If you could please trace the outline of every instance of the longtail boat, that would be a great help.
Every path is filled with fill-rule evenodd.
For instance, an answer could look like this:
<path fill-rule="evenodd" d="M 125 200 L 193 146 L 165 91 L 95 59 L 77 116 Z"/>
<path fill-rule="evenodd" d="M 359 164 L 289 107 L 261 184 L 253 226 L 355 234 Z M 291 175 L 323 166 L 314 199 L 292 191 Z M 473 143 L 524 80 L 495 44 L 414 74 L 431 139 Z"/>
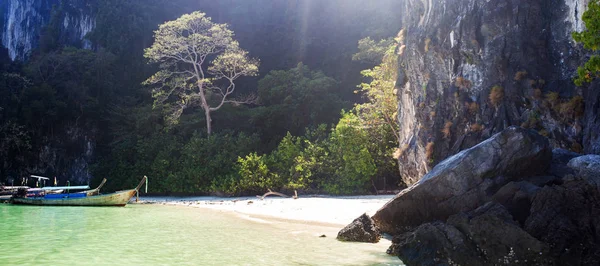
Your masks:
<path fill-rule="evenodd" d="M 137 187 L 133 189 L 120 191 L 108 194 L 94 195 L 104 183 L 104 180 L 102 183 L 97 189 L 76 193 L 58 194 L 47 194 L 42 197 L 26 197 L 15 196 L 10 200 L 14 204 L 34 205 L 43 206 L 125 206 L 131 199 L 147 181 L 147 177 L 144 176 Z M 91 197 L 87 193 L 92 193 Z"/>

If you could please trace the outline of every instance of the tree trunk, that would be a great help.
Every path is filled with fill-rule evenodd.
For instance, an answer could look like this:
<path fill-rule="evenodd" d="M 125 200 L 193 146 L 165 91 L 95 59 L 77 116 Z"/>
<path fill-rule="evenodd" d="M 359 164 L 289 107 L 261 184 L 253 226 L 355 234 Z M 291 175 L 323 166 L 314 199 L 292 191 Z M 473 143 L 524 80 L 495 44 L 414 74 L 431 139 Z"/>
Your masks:
<path fill-rule="evenodd" d="M 211 119 L 211 112 L 209 107 L 205 108 L 205 113 L 207 128 L 207 135 L 210 136 L 212 132 Z"/>

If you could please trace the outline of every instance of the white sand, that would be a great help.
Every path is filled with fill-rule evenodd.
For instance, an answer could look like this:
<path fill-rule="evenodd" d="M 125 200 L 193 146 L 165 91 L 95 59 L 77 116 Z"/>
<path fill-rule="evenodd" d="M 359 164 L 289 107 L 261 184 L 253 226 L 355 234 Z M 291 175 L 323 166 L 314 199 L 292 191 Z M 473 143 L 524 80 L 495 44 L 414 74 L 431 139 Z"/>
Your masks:
<path fill-rule="evenodd" d="M 261 218 L 272 218 L 292 221 L 312 223 L 318 223 L 345 226 L 364 213 L 372 215 L 387 202 L 394 197 L 393 195 L 375 196 L 338 197 L 318 196 L 301 196 L 297 199 L 287 198 L 283 198 L 272 196 L 262 200 L 250 197 L 236 198 L 196 197 L 146 197 L 141 199 L 144 202 L 156 203 L 170 205 L 187 206 L 201 208 L 208 208 L 221 211 L 228 211 L 237 213 L 245 216 L 249 219 L 267 222 Z"/>

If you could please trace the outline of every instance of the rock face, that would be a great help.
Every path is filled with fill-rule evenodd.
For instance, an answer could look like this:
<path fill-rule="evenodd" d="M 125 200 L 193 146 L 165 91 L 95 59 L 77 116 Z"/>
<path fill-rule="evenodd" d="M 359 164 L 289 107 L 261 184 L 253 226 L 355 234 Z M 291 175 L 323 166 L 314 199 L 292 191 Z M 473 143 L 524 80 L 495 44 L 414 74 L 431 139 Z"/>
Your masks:
<path fill-rule="evenodd" d="M 451 157 L 441 163 L 417 183 L 401 192 L 393 199 L 380 209 L 373 217 L 375 223 L 382 232 L 393 234 L 400 233 L 404 230 L 428 222 L 447 219 L 450 215 L 475 209 L 491 199 L 495 191 L 509 182 L 517 179 L 523 174 L 534 176 L 543 173 L 548 167 L 552 158 L 552 153 L 548 141 L 543 137 L 532 131 L 519 128 L 511 127 L 476 146 Z"/>
<path fill-rule="evenodd" d="M 437 222 L 424 224 L 411 232 L 402 234 L 394 238 L 388 253 L 398 255 L 403 262 L 408 265 L 548 265 L 551 260 L 548 256 L 549 250 L 548 245 L 536 239 L 520 228 L 507 211 L 501 205 L 494 203 L 489 203 L 472 212 L 454 215 L 449 218 L 447 223 Z"/>
<path fill-rule="evenodd" d="M 339 231 L 337 238 L 338 240 L 343 241 L 361 242 L 376 243 L 380 240 L 381 235 L 379 231 L 375 226 L 373 220 L 367 214 L 363 214 L 346 227 Z"/>
<path fill-rule="evenodd" d="M 408 185 L 415 183 L 438 162 L 460 151 L 472 146 L 512 125 L 522 125 L 536 130 L 550 137 L 552 146 L 580 150 L 582 145 L 586 152 L 600 151 L 598 142 L 600 125 L 598 118 L 598 89 L 577 89 L 571 80 L 584 54 L 572 40 L 570 32 L 582 30 L 584 26 L 581 17 L 589 0 L 440 0 L 434 1 L 406 0 L 400 42 L 397 86 L 399 103 L 398 118 L 402 127 L 400 131 L 400 146 L 403 152 L 399 159 L 400 174 Z M 579 108 L 561 109 L 561 105 L 575 99 L 572 103 L 581 107 L 581 101 L 573 97 L 585 93 L 585 114 Z M 554 102 L 545 96 L 553 91 L 559 99 Z"/>
<path fill-rule="evenodd" d="M 595 81 L 589 87 L 584 90 L 585 108 L 585 113 L 584 120 L 583 124 L 585 125 L 583 135 L 584 152 L 587 153 L 600 154 L 600 85 L 600 81 Z"/>
<path fill-rule="evenodd" d="M 93 8 L 89 1 L 79 0 L 69 0 L 65 1 L 57 0 L 5 0 L 0 2 L 0 31 L 2 38 L 2 45 L 7 49 L 12 60 L 24 60 L 28 57 L 30 52 L 39 45 L 40 37 L 43 27 L 49 24 L 52 16 L 52 10 L 53 6 L 57 7 L 63 5 L 61 12 L 57 13 L 60 25 L 61 39 L 66 40 L 68 45 L 80 46 L 86 48 L 91 48 L 91 43 L 85 39 L 86 34 L 92 31 L 95 26 L 95 19 L 92 10 Z"/>

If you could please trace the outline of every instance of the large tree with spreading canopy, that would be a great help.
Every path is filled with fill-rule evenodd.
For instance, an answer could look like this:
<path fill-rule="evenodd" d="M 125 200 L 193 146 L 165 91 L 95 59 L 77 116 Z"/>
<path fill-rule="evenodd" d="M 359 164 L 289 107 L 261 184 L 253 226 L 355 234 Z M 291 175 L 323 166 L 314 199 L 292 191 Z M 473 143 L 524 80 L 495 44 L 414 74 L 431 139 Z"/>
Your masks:
<path fill-rule="evenodd" d="M 231 99 L 236 87 L 235 81 L 242 76 L 255 76 L 258 72 L 259 60 L 248 57 L 248 52 L 240 48 L 238 42 L 233 39 L 234 34 L 226 24 L 212 23 L 211 18 L 200 12 L 195 12 L 162 24 L 155 32 L 155 41 L 152 46 L 146 49 L 144 56 L 149 59 L 151 63 L 159 63 L 160 70 L 146 81 L 145 84 L 154 86 L 153 95 L 156 106 L 160 105 L 165 109 L 167 122 L 176 123 L 184 110 L 190 107 L 200 106 L 203 110 L 205 115 L 208 135 L 212 133 L 211 112 L 219 110 L 226 103 L 240 104 L 253 102 L 256 97 L 249 96 L 238 99 Z"/>

